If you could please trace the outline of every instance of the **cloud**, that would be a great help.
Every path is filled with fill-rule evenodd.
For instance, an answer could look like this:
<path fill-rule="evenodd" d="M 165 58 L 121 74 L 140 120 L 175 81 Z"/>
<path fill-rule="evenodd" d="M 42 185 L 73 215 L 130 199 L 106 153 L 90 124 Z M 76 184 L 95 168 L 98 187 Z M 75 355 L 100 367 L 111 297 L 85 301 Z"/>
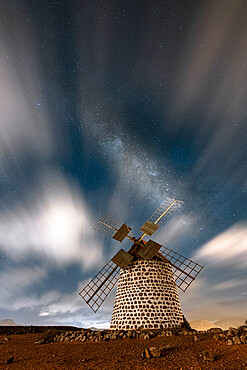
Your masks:
<path fill-rule="evenodd" d="M 164 227 L 160 231 L 158 230 L 156 238 L 157 242 L 164 244 L 169 248 L 169 244 L 171 244 L 180 247 L 185 244 L 185 240 L 191 240 L 191 235 L 195 232 L 199 222 L 199 218 L 197 215 L 187 214 L 181 214 L 167 221 Z"/>
<path fill-rule="evenodd" d="M 192 320 L 203 319 L 211 321 L 216 321 L 220 319 L 234 316 L 243 317 L 246 315 L 246 297 L 241 290 L 236 291 L 237 283 L 235 280 L 235 284 L 229 280 L 215 285 L 213 279 L 208 272 L 207 279 L 205 273 L 203 277 L 198 277 L 196 280 L 185 293 L 179 291 L 180 300 L 183 312 L 188 320 Z M 240 283 L 238 287 L 246 285 L 246 278 L 244 284 Z"/>
<path fill-rule="evenodd" d="M 35 190 L 33 194 L 29 194 L 28 203 L 19 203 L 14 208 L 1 209 L 0 224 L 0 249 L 13 259 L 19 261 L 27 259 L 33 256 L 50 265 L 65 266 L 74 263 L 80 264 L 86 270 L 102 262 L 103 256 L 103 250 L 102 245 L 98 242 L 96 233 L 92 229 L 92 216 L 90 210 L 87 206 L 80 189 L 57 172 L 53 172 L 42 175 L 40 187 Z"/>
<path fill-rule="evenodd" d="M 0 306 L 2 307 L 14 309 L 19 309 L 20 306 L 17 302 L 22 294 L 24 295 L 25 293 L 30 287 L 43 280 L 47 277 L 47 273 L 45 269 L 41 267 L 37 266 L 33 268 L 29 267 L 20 267 L 10 268 L 0 273 L 0 281 L 2 282 L 0 286 L 0 297 L 1 295 Z M 26 307 L 30 307 L 27 303 Z"/>
<path fill-rule="evenodd" d="M 240 279 L 234 278 L 236 279 L 230 279 L 226 281 L 221 282 L 213 286 L 213 290 L 215 291 L 219 291 L 226 290 L 243 286 L 246 286 L 247 284 L 247 283 L 246 279 Z"/>
<path fill-rule="evenodd" d="M 200 259 L 210 261 L 210 263 L 214 263 L 226 265 L 235 265 L 238 267 L 246 267 L 247 261 L 247 222 L 242 222 L 234 225 L 224 232 L 220 234 L 200 248 L 196 253 L 194 257 Z"/>
<path fill-rule="evenodd" d="M 216 183 L 219 178 L 224 181 L 220 189 L 221 197 L 225 190 L 231 188 L 237 184 L 240 191 L 246 185 L 246 168 L 240 165 L 246 156 L 246 95 L 247 91 L 246 62 L 247 58 L 246 19 L 246 3 L 234 1 L 228 3 L 226 7 L 224 2 L 203 2 L 203 6 L 198 8 L 198 13 L 194 15 L 191 31 L 184 46 L 184 52 L 176 69 L 175 83 L 171 91 L 172 101 L 171 107 L 172 115 L 178 118 L 173 124 L 174 129 L 179 129 L 179 122 L 183 122 L 184 117 L 188 117 L 189 125 L 192 132 L 194 142 L 196 147 L 200 148 L 200 156 L 194 165 L 190 174 L 190 182 L 197 181 L 203 183 L 212 183 L 213 176 Z M 194 113 L 197 119 L 191 119 Z"/>
<path fill-rule="evenodd" d="M 0 74 L 1 78 L 0 91 L 0 166 L 0 170 L 6 171 L 9 163 L 14 161 L 17 169 L 20 160 L 20 156 L 25 156 L 32 155 L 44 160 L 49 156 L 53 155 L 56 144 L 52 137 L 53 130 L 51 126 L 48 108 L 44 103 L 43 94 L 41 86 L 38 82 L 41 78 L 40 71 L 40 64 L 37 57 L 39 54 L 35 47 L 35 42 L 32 43 L 33 39 L 35 33 L 22 22 L 21 27 L 17 22 L 21 18 L 17 16 L 9 30 L 4 18 L 3 20 L 3 29 L 0 36 L 1 47 Z M 4 16 L 2 12 L 0 17 Z"/>

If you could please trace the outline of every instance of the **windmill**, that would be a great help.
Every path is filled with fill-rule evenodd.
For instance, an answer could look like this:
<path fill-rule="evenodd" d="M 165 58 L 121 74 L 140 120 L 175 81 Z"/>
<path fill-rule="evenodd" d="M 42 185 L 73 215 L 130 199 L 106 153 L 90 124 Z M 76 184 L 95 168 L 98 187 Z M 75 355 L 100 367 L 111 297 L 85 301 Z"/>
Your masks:
<path fill-rule="evenodd" d="M 184 202 L 168 198 L 140 228 L 142 234 L 137 240 L 131 233 L 131 228 L 112 217 L 107 216 L 96 223 L 94 229 L 103 233 L 120 242 L 127 238 L 133 243 L 127 253 L 122 248 L 116 254 L 82 290 L 79 294 L 95 313 L 98 310 L 118 281 L 118 285 L 114 305 L 110 328 L 118 330 L 123 329 L 151 328 L 150 329 L 181 326 L 184 320 L 178 296 L 177 287 L 185 291 L 195 279 L 203 267 L 187 258 L 150 239 L 145 242 L 144 237 L 153 235 L 167 218 L 171 217 L 174 213 Z"/>

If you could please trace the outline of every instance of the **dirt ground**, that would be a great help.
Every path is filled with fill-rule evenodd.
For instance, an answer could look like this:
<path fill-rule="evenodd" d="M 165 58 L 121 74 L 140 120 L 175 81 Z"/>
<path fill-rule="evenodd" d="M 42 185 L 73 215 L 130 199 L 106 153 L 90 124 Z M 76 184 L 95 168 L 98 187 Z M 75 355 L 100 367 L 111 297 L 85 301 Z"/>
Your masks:
<path fill-rule="evenodd" d="M 213 339 L 211 334 L 204 335 L 198 335 L 199 340 L 195 342 L 192 335 L 184 335 L 165 337 L 157 336 L 151 339 L 138 339 L 140 338 L 117 340 L 111 340 L 104 342 L 63 342 L 38 345 L 33 343 L 40 339 L 41 334 L 35 333 L 18 335 L 8 335 L 4 334 L 0 335 L 0 369 L 91 369 L 95 370 L 100 369 L 115 370 L 119 369 L 123 370 L 132 369 L 179 369 L 183 370 L 212 369 L 226 369 L 228 370 L 247 369 L 247 345 L 235 345 L 230 346 L 225 343 L 219 342 Z M 167 345 L 175 346 L 162 357 L 146 359 L 142 357 L 142 352 L 144 348 L 148 348 L 154 346 L 161 347 Z M 211 351 L 215 359 L 212 361 L 205 361 L 203 358 L 203 351 Z M 11 364 L 5 363 L 12 355 L 14 358 Z"/>

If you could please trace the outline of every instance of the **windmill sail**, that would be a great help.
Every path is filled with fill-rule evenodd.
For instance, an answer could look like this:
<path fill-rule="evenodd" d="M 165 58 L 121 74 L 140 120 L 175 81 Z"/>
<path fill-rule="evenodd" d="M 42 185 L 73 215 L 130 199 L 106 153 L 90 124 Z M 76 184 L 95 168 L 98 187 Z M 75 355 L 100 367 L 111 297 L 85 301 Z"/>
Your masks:
<path fill-rule="evenodd" d="M 120 269 L 113 261 L 109 261 L 99 272 L 82 290 L 79 294 L 91 308 L 95 313 L 107 297 L 115 285 L 118 279 Z"/>
<path fill-rule="evenodd" d="M 108 215 L 103 218 L 99 220 L 93 228 L 93 229 L 102 233 L 120 242 L 122 242 L 125 238 L 126 237 L 130 239 L 131 240 L 133 240 L 133 236 L 131 232 L 132 229 L 126 225 L 126 223 L 122 224 L 122 222 L 111 216 Z"/>
<path fill-rule="evenodd" d="M 160 251 L 160 253 L 170 261 L 173 267 L 173 270 L 176 284 L 181 290 L 185 292 L 187 289 L 195 279 L 202 269 L 203 267 L 202 266 L 183 256 L 171 250 L 164 246 L 161 246 Z"/>
<path fill-rule="evenodd" d="M 140 229 L 144 234 L 142 235 L 141 240 L 146 234 L 150 236 L 162 225 L 162 224 L 166 219 L 171 217 L 175 212 L 184 202 L 178 200 L 167 198 L 165 202 L 157 209 L 149 219 Z"/>
<path fill-rule="evenodd" d="M 118 231 L 122 224 L 122 222 L 112 216 L 106 215 L 106 216 L 99 220 L 98 221 L 93 228 L 93 229 L 102 233 L 110 237 L 114 237 L 112 236 Z"/>
<path fill-rule="evenodd" d="M 127 252 L 122 249 L 116 253 L 113 257 L 85 287 L 81 290 L 80 295 L 95 313 L 98 310 L 109 294 L 117 282 L 119 277 L 120 269 L 122 269 L 120 276 L 121 281 L 118 285 L 118 295 L 116 299 L 121 303 L 114 305 L 113 319 L 112 317 L 111 328 L 136 328 L 143 322 L 145 327 L 157 328 L 164 324 L 164 327 L 171 327 L 179 325 L 183 322 L 183 318 L 176 286 L 185 291 L 195 279 L 202 269 L 202 266 L 183 256 L 152 240 L 145 241 L 143 238 L 147 235 L 151 236 L 162 224 L 164 220 L 172 216 L 175 211 L 184 203 L 175 199 L 167 199 L 154 213 L 146 223 L 139 229 L 144 233 L 138 239 L 133 236 L 130 227 L 111 216 L 107 216 L 99 220 L 94 227 L 94 229 L 112 237 L 121 243 L 126 237 L 134 243 Z M 143 308 L 142 304 L 138 307 L 136 312 L 133 308 L 137 301 L 149 305 L 151 310 L 153 319 L 148 318 L 152 316 L 143 317 Z M 156 289 L 159 289 L 160 293 L 165 292 L 165 296 L 173 297 L 172 300 L 164 298 L 164 302 L 160 301 L 157 307 Z M 154 293 L 150 290 L 149 285 L 150 280 L 149 276 L 151 276 L 152 285 Z M 157 288 L 156 284 L 159 280 L 162 275 L 164 278 Z M 168 307 L 170 307 L 168 311 L 164 310 L 164 304 Z M 174 315 L 173 318 L 169 317 L 171 311 Z M 147 266 L 153 266 L 153 269 L 147 269 Z M 140 271 L 145 271 L 144 275 Z M 138 321 L 136 318 L 137 311 Z"/>

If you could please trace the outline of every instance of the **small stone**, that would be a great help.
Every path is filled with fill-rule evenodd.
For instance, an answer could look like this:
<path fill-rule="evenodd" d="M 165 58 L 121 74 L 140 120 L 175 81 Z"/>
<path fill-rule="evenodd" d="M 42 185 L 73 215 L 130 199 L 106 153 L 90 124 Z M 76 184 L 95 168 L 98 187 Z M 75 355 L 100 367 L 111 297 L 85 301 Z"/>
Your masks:
<path fill-rule="evenodd" d="M 234 345 L 240 345 L 241 343 L 241 341 L 239 337 L 238 336 L 234 336 L 232 339 Z"/>
<path fill-rule="evenodd" d="M 142 353 L 142 357 L 145 358 L 150 358 L 151 357 L 149 352 L 148 349 L 144 349 Z"/>
<path fill-rule="evenodd" d="M 240 338 L 242 344 L 245 344 L 246 342 L 246 335 L 247 334 L 243 333 Z"/>
<path fill-rule="evenodd" d="M 208 362 L 212 362 L 215 361 L 215 357 L 213 355 L 211 351 L 204 351 L 203 353 L 202 351 L 202 356 L 203 360 L 207 362 L 208 360 Z"/>
<path fill-rule="evenodd" d="M 194 335 L 193 337 L 194 341 L 198 341 L 199 339 L 197 335 Z"/>
<path fill-rule="evenodd" d="M 149 350 L 152 357 L 156 358 L 161 356 L 161 352 L 159 348 L 157 347 L 150 347 L 150 348 Z"/>
<path fill-rule="evenodd" d="M 13 362 L 14 358 L 14 356 L 12 356 L 6 360 L 7 365 L 8 364 L 11 364 Z"/>
<path fill-rule="evenodd" d="M 233 345 L 233 343 L 232 339 L 228 339 L 227 344 L 229 345 Z"/>
<path fill-rule="evenodd" d="M 44 343 L 44 340 L 42 339 L 40 340 L 39 340 L 33 343 L 36 345 L 39 345 Z"/>

